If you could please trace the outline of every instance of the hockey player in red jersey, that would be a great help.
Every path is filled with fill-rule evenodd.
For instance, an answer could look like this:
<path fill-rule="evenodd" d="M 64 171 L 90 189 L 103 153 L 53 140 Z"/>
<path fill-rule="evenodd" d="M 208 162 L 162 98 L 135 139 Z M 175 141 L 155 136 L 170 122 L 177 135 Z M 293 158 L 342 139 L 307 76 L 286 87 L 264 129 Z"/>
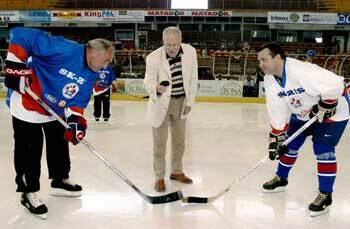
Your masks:
<path fill-rule="evenodd" d="M 100 68 L 105 67 L 113 60 L 114 49 L 109 41 L 102 39 L 90 40 L 86 46 L 63 38 L 52 36 L 41 30 L 25 28 L 15 28 L 10 31 L 10 41 L 6 61 L 6 67 L 5 84 L 8 88 L 7 101 L 12 117 L 14 136 L 14 160 L 16 175 L 17 192 L 21 192 L 21 203 L 33 214 L 45 220 L 48 211 L 47 207 L 36 194 L 40 189 L 40 165 L 44 136 L 46 144 L 46 151 L 49 179 L 52 179 L 51 186 L 51 194 L 57 196 L 81 196 L 82 187 L 69 179 L 70 163 L 68 141 L 77 144 L 85 135 L 87 124 L 83 114 L 85 108 L 89 102 L 93 86 L 98 77 L 97 72 Z M 59 115 L 66 120 L 70 128 L 66 129 L 25 92 L 25 87 L 29 87 L 33 91 Z"/>

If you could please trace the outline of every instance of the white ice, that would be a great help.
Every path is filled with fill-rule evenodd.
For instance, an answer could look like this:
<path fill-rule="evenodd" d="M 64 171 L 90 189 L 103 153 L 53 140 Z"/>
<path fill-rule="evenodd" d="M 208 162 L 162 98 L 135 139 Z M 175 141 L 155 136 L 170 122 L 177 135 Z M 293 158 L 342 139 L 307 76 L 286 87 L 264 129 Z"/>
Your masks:
<path fill-rule="evenodd" d="M 267 161 L 239 184 L 234 183 L 231 190 L 211 204 L 184 204 L 180 201 L 161 205 L 150 205 L 82 145 L 71 146 L 71 159 L 72 163 L 71 178 L 83 186 L 83 195 L 79 198 L 60 198 L 49 195 L 49 184 L 45 156 L 43 156 L 40 196 L 49 208 L 48 220 L 42 220 L 27 213 L 21 205 L 14 180 L 15 174 L 13 163 L 13 134 L 10 115 L 6 108 L 2 98 L 0 112 L 0 185 L 1 189 L 0 214 L 0 228 L 5 229 L 21 228 L 32 229 L 80 228 L 85 229 L 125 229 L 187 229 L 268 228 L 315 228 L 319 229 L 342 228 L 349 228 L 350 218 L 350 180 L 349 127 L 337 148 L 338 170 L 330 213 L 314 218 L 309 217 L 308 204 L 317 196 L 317 167 L 309 139 L 302 149 L 295 166 L 290 175 L 287 192 L 275 194 L 262 194 L 261 184 L 272 178 L 275 172 L 276 162 Z M 185 196 L 214 196 L 244 174 L 267 154 L 268 133 L 269 129 L 265 104 L 243 104 L 197 103 L 187 123 L 186 143 L 187 147 L 184 158 L 184 172 L 195 180 L 191 185 L 169 181 L 169 162 L 166 177 L 167 192 L 181 190 Z M 96 123 L 93 118 L 91 104 L 86 112 L 89 124 L 86 140 L 92 145 L 131 180 L 136 186 L 149 195 L 159 195 L 153 190 L 154 178 L 152 167 L 152 144 L 151 127 L 144 118 L 146 110 L 146 102 L 111 101 L 112 116 L 108 123 Z"/>

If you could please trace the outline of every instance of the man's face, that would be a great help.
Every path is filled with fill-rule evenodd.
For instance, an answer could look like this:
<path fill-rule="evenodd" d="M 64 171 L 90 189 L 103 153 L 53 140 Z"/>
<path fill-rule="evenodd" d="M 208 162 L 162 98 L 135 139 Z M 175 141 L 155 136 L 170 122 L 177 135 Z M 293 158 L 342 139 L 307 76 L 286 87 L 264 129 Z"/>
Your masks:
<path fill-rule="evenodd" d="M 165 51 L 170 57 L 176 57 L 180 49 L 181 45 L 181 38 L 179 35 L 171 33 L 170 33 L 166 35 L 165 36 L 163 40 Z"/>
<path fill-rule="evenodd" d="M 275 58 L 272 58 L 270 51 L 268 48 L 265 48 L 258 53 L 258 57 L 259 65 L 262 71 L 266 74 L 275 74 L 276 64 L 276 55 Z"/>
<path fill-rule="evenodd" d="M 110 63 L 112 63 L 114 55 L 113 50 L 112 48 L 108 48 L 107 50 L 103 51 L 98 51 L 94 49 L 90 49 L 88 52 L 87 57 L 87 63 L 90 69 L 95 72 L 102 68 L 106 68 Z"/>

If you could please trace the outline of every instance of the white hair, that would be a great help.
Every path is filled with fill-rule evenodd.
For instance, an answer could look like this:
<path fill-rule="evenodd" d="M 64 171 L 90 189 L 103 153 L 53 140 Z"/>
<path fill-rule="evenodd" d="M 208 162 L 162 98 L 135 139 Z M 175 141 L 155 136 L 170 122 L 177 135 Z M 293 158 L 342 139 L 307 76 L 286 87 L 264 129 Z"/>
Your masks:
<path fill-rule="evenodd" d="M 178 35 L 181 40 L 182 38 L 182 34 L 181 30 L 177 27 L 173 26 L 172 26 L 165 28 L 163 31 L 163 41 L 168 34 L 173 34 Z"/>
<path fill-rule="evenodd" d="M 98 39 L 95 39 L 88 41 L 87 46 L 89 48 L 95 49 L 97 51 L 105 51 L 110 48 L 114 49 L 114 47 L 111 42 L 105 39 L 100 38 L 96 38 Z"/>

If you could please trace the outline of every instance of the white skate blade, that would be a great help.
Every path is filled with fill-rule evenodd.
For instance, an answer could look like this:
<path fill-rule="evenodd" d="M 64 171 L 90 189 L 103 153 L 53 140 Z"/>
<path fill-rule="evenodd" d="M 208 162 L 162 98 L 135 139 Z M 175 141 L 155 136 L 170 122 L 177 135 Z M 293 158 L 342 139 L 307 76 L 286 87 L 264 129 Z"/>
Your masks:
<path fill-rule="evenodd" d="M 310 211 L 310 217 L 315 217 L 325 214 L 329 212 L 329 206 L 327 206 L 324 210 L 320 211 Z"/>
<path fill-rule="evenodd" d="M 69 191 L 59 188 L 52 188 L 51 186 L 50 191 L 50 195 L 60 197 L 80 197 L 82 195 L 82 191 Z"/>
<path fill-rule="evenodd" d="M 47 218 L 47 213 L 41 214 L 35 214 L 29 211 L 29 208 L 28 210 L 25 206 L 24 208 L 26 213 L 27 212 L 29 214 L 34 216 L 43 220 L 46 220 Z"/>
<path fill-rule="evenodd" d="M 262 188 L 262 192 L 266 194 L 273 193 L 283 192 L 286 191 L 286 186 L 280 186 L 282 187 L 278 187 L 274 189 L 270 190 L 271 189 L 266 189 Z"/>

